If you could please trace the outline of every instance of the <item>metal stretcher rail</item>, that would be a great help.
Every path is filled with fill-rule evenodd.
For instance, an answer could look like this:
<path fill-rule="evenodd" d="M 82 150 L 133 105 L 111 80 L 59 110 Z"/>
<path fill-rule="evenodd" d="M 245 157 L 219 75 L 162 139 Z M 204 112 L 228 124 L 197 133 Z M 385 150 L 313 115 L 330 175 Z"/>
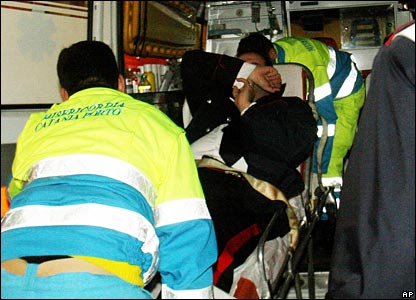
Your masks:
<path fill-rule="evenodd" d="M 286 298 L 290 287 L 294 284 L 297 299 L 302 299 L 299 278 L 299 265 L 307 249 L 308 261 L 308 285 L 309 299 L 315 299 L 315 289 L 312 234 L 316 224 L 320 219 L 324 207 L 328 197 L 332 197 L 333 193 L 333 188 L 327 188 L 322 185 L 322 174 L 321 165 L 322 153 L 327 140 L 328 133 L 326 120 L 318 114 L 315 104 L 314 89 L 315 87 L 314 78 L 310 70 L 306 66 L 296 63 L 275 65 L 277 69 L 284 65 L 292 65 L 298 68 L 301 68 L 306 80 L 307 92 L 303 97 L 309 104 L 316 120 L 321 120 L 323 127 L 323 131 L 320 142 L 316 150 L 318 168 L 317 181 L 317 188 L 312 191 L 314 185 L 311 182 L 312 157 L 316 154 L 314 152 L 304 163 L 303 170 L 303 176 L 305 184 L 305 191 L 302 196 L 305 212 L 305 219 L 300 221 L 299 232 L 298 237 L 300 241 L 292 242 L 285 255 L 284 262 L 275 279 L 269 278 L 267 273 L 264 252 L 265 243 L 270 232 L 279 216 L 280 212 L 278 212 L 273 216 L 261 237 L 257 249 L 257 257 L 258 261 L 262 267 L 260 271 L 267 285 L 269 292 L 266 298 L 277 299 L 282 299 Z"/>

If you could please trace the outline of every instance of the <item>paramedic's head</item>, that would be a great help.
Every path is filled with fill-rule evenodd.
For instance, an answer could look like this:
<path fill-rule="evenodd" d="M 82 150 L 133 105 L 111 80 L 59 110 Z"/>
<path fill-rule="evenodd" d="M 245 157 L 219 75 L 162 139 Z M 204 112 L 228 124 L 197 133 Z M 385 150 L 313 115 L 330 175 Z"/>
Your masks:
<path fill-rule="evenodd" d="M 95 41 L 82 41 L 74 44 L 69 47 L 62 50 L 59 56 L 57 66 L 58 77 L 61 85 L 61 95 L 64 101 L 73 94 L 81 90 L 93 87 L 104 87 L 113 89 L 124 90 L 124 79 L 120 76 L 115 56 L 110 47 L 103 42 Z"/>
<path fill-rule="evenodd" d="M 242 55 L 249 53 L 255 53 L 263 57 L 266 66 L 272 66 L 273 62 L 272 58 L 275 57 L 276 52 L 275 52 L 273 44 L 268 38 L 261 34 L 257 33 L 253 33 L 244 38 L 240 40 L 237 50 L 237 57 L 241 58 Z"/>

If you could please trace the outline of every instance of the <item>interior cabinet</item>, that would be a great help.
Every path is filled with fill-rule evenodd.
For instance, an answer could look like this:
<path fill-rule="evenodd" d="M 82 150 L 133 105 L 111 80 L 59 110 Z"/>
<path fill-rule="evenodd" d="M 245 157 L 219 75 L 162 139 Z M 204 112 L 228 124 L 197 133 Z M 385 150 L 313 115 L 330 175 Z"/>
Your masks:
<path fill-rule="evenodd" d="M 385 37 L 395 30 L 397 23 L 397 1 L 285 1 L 288 31 L 288 36 L 304 36 L 312 38 L 321 37 L 328 37 L 334 39 L 338 48 L 345 51 L 351 52 L 357 60 L 357 65 L 360 70 L 368 70 L 372 68 L 372 63 L 374 58 L 382 44 Z"/>
<path fill-rule="evenodd" d="M 200 47 L 200 43 L 201 25 L 196 22 L 197 9 L 187 1 L 122 1 L 123 11 L 123 43 L 124 51 L 130 55 L 149 57 L 177 58 L 182 56 L 185 51 Z"/>

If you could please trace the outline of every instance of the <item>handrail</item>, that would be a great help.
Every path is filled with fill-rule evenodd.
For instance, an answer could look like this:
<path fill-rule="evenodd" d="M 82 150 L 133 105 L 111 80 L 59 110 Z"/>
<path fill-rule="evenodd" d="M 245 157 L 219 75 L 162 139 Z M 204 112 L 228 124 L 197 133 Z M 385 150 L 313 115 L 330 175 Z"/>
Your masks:
<path fill-rule="evenodd" d="M 307 79 L 307 93 L 306 98 L 316 121 L 321 120 L 323 129 L 319 144 L 316 150 L 318 152 L 311 154 L 312 158 L 316 154 L 318 172 L 317 173 L 318 186 L 315 191 L 311 191 L 311 186 L 310 182 L 312 170 L 311 156 L 305 161 L 306 165 L 304 177 L 306 189 L 306 197 L 307 207 L 305 208 L 307 220 L 298 230 L 303 232 L 301 242 L 295 247 L 288 247 L 288 251 L 285 254 L 284 263 L 273 284 L 267 274 L 266 270 L 264 254 L 264 246 L 271 229 L 275 223 L 279 215 L 277 211 L 273 216 L 261 237 L 257 249 L 257 258 L 261 266 L 261 274 L 266 282 L 268 287 L 269 295 L 261 295 L 262 297 L 281 298 L 286 297 L 290 285 L 293 280 L 297 281 L 297 268 L 300 262 L 306 247 L 309 245 L 316 222 L 318 222 L 327 198 L 331 192 L 331 188 L 324 188 L 322 181 L 322 160 L 323 150 L 327 141 L 328 135 L 328 124 L 325 118 L 319 115 L 315 103 L 315 83 L 313 74 L 307 67 L 299 63 L 283 63 L 286 65 L 297 65 L 301 67 Z M 317 200 L 316 205 L 312 204 L 310 195 L 313 193 Z M 300 289 L 299 282 L 295 282 L 296 292 L 300 297 Z M 308 272 L 313 276 L 313 268 L 309 268 Z M 314 299 L 314 289 L 310 289 L 311 294 Z M 309 254 L 312 255 L 312 250 Z M 287 268 L 286 272 L 283 271 Z"/>

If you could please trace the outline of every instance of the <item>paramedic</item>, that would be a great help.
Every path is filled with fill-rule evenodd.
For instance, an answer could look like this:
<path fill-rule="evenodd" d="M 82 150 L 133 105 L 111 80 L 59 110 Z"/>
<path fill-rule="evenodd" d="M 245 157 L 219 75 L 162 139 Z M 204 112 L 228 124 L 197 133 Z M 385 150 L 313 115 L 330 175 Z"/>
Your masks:
<path fill-rule="evenodd" d="M 344 185 L 341 193 L 342 201 L 337 218 L 328 287 L 328 298 L 339 299 L 392 299 L 415 298 L 415 138 L 415 20 L 397 29 L 379 51 L 373 63 L 371 82 L 367 97 L 351 152 L 349 164 L 344 177 Z"/>
<path fill-rule="evenodd" d="M 322 185 L 334 187 L 337 193 L 342 185 L 342 177 L 344 169 L 344 161 L 352 144 L 355 134 L 361 108 L 364 104 L 365 94 L 365 86 L 360 72 L 357 68 L 352 55 L 348 52 L 340 51 L 317 40 L 303 37 L 285 37 L 272 42 L 262 34 L 254 33 L 241 40 L 237 51 L 237 55 L 242 51 L 247 52 L 250 48 L 269 56 L 274 63 L 299 63 L 307 67 L 314 76 L 315 88 L 314 92 L 316 105 L 319 115 L 324 117 L 328 123 L 328 138 L 324 150 L 322 160 Z M 314 147 L 318 147 L 323 130 L 322 121 L 318 118 L 318 138 Z M 313 168 L 314 174 L 318 173 L 317 161 L 315 156 Z"/>
<path fill-rule="evenodd" d="M 61 51 L 57 66 L 63 102 L 54 105 L 46 112 L 32 114 L 18 140 L 9 189 L 12 206 L 2 221 L 1 246 L 2 273 L 1 298 L 136 298 L 152 298 L 151 294 L 143 288 L 158 270 L 162 279 L 162 298 L 212 298 L 212 266 L 217 259 L 215 233 L 199 180 L 191 149 L 183 131 L 158 109 L 144 102 L 135 99 L 124 93 L 124 82 L 111 49 L 105 43 L 94 41 L 81 41 Z"/>
<path fill-rule="evenodd" d="M 259 79 L 261 69 L 276 75 L 277 70 L 259 54 L 250 52 L 242 54 L 239 58 L 195 50 L 184 53 L 181 64 L 183 89 L 187 102 L 189 117 L 184 123 L 196 160 L 206 155 L 213 157 L 231 167 L 248 173 L 256 178 L 272 184 L 278 188 L 289 198 L 299 195 L 304 190 L 304 183 L 301 175 L 296 168 L 311 154 L 317 131 L 316 122 L 308 103 L 296 97 L 281 97 L 283 88 L 269 92 Z M 207 168 L 199 168 L 199 174 L 216 231 L 219 254 L 219 259 L 214 271 L 214 284 L 227 292 L 233 279 L 233 268 L 241 264 L 254 249 L 260 234 L 275 211 L 280 208 L 280 201 L 271 201 L 238 177 Z M 289 228 L 278 221 L 276 234 L 285 235 Z M 281 79 L 279 74 L 277 84 L 280 88 Z"/>

